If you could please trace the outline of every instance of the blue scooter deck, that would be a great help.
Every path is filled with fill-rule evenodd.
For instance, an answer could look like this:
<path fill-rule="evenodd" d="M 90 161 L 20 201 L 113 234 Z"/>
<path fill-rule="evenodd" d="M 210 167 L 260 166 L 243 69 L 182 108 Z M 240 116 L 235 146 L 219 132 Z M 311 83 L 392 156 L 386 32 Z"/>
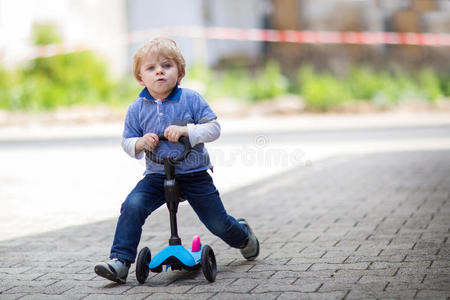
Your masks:
<path fill-rule="evenodd" d="M 168 258 L 173 257 L 179 260 L 184 266 L 189 267 L 193 267 L 201 262 L 201 249 L 197 252 L 192 252 L 191 247 L 189 250 L 185 248 L 181 245 L 172 245 L 164 248 L 150 261 L 149 268 L 153 269 L 157 268 L 163 264 Z"/>

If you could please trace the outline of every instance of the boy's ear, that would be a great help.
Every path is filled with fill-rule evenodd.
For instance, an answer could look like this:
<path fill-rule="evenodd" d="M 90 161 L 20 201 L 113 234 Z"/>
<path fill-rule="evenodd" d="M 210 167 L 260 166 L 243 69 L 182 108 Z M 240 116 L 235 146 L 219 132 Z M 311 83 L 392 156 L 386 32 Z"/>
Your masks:
<path fill-rule="evenodd" d="M 138 78 L 136 78 L 138 82 L 141 86 L 145 86 L 145 84 L 142 79 L 140 75 L 138 75 Z"/>
<path fill-rule="evenodd" d="M 182 79 L 184 78 L 184 74 L 180 74 L 178 77 L 177 84 L 179 85 L 180 84 Z"/>

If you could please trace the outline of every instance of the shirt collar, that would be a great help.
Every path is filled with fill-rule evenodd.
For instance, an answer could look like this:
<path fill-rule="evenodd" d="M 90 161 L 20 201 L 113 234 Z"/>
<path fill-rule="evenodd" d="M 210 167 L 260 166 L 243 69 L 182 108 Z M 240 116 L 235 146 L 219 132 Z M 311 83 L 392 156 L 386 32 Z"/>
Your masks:
<path fill-rule="evenodd" d="M 181 88 L 178 87 L 178 84 L 165 99 L 161 99 L 165 101 L 176 102 L 178 101 L 181 95 Z M 146 87 L 140 92 L 139 97 L 142 98 L 152 101 L 158 100 L 151 95 Z"/>

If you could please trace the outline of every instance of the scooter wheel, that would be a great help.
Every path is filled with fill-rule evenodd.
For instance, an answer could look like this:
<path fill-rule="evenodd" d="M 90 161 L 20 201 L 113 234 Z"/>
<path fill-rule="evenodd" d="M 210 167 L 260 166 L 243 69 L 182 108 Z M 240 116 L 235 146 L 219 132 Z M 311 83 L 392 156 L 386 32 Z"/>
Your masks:
<path fill-rule="evenodd" d="M 206 279 L 210 282 L 214 282 L 216 277 L 217 269 L 215 255 L 212 249 L 209 245 L 205 245 L 202 249 L 201 258 L 201 265 L 203 273 Z"/>
<path fill-rule="evenodd" d="M 151 253 L 148 247 L 144 247 L 144 248 L 140 250 L 136 263 L 136 279 L 137 279 L 139 283 L 143 284 L 146 280 L 149 274 L 149 266 L 151 259 Z"/>
<path fill-rule="evenodd" d="M 199 252 L 201 248 L 201 246 L 200 237 L 198 236 L 194 236 L 192 242 L 192 246 L 191 248 L 192 252 Z"/>

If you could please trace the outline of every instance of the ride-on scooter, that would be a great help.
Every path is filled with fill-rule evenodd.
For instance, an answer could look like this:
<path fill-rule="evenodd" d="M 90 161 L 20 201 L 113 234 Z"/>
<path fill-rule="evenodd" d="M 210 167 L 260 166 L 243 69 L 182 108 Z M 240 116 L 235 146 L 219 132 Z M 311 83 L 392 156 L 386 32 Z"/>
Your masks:
<path fill-rule="evenodd" d="M 186 158 L 189 154 L 191 150 L 190 140 L 183 136 L 178 141 L 184 145 L 184 151 L 176 157 L 167 157 L 163 158 L 158 156 L 152 152 L 146 150 L 147 157 L 153 162 L 164 165 L 165 174 L 164 187 L 165 200 L 169 211 L 171 235 L 169 241 L 169 245 L 163 249 L 152 259 L 151 252 L 148 247 L 142 248 L 139 253 L 136 264 L 136 277 L 139 283 L 143 284 L 148 277 L 150 271 L 160 273 L 165 265 L 166 269 L 170 268 L 173 270 L 186 270 L 191 271 L 201 269 L 206 279 L 211 282 L 215 281 L 217 269 L 215 256 L 212 248 L 208 245 L 201 245 L 199 236 L 193 237 L 191 248 L 187 249 L 182 246 L 181 240 L 178 235 L 177 222 L 177 212 L 179 203 L 185 200 L 181 196 L 178 184 L 175 178 L 175 166 Z M 160 141 L 168 141 L 162 134 L 159 138 Z"/>

